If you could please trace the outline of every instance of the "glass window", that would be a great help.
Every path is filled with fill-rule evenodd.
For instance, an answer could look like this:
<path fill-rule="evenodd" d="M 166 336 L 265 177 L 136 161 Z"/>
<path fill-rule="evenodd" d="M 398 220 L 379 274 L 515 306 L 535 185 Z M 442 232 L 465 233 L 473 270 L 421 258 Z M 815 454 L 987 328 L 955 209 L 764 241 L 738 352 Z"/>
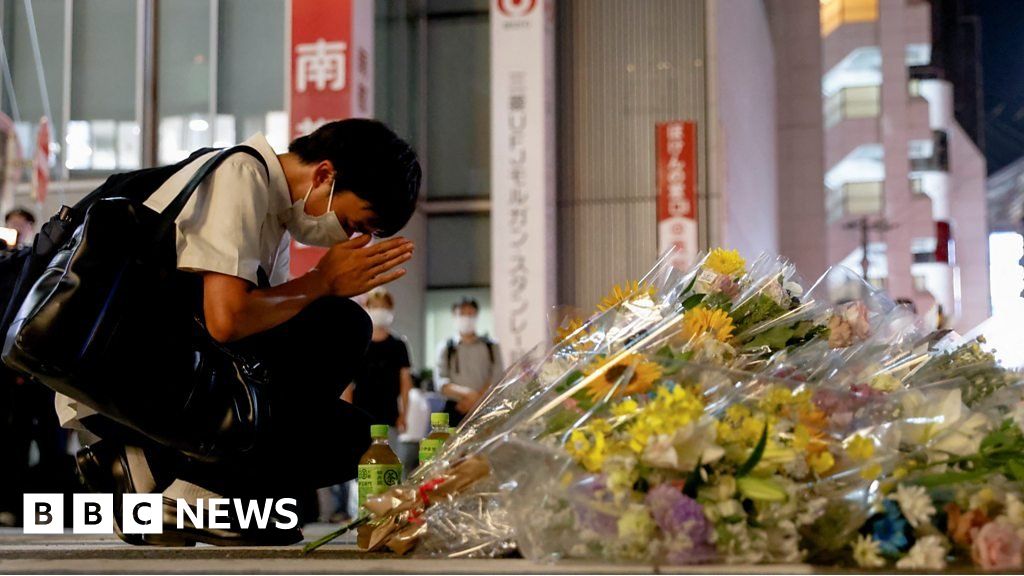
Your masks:
<path fill-rule="evenodd" d="M 72 52 L 70 117 L 67 132 L 67 148 L 65 163 L 70 171 L 109 171 L 138 169 L 141 162 L 141 139 L 136 110 L 136 2 L 132 0 L 92 0 L 73 4 L 72 33 Z"/>
<path fill-rule="evenodd" d="M 850 216 L 857 215 L 875 214 L 882 210 L 883 202 L 883 182 L 858 182 L 846 184 L 843 188 L 844 190 L 846 214 Z"/>
<path fill-rule="evenodd" d="M 287 118 L 282 122 L 275 121 L 275 117 L 284 115 L 285 74 L 284 69 L 285 0 L 220 0 L 218 17 L 217 116 L 213 133 L 213 146 L 226 146 L 246 138 L 257 132 L 262 132 L 279 152 L 285 151 L 288 143 Z"/>
<path fill-rule="evenodd" d="M 486 286 L 490 284 L 490 215 L 465 214 L 457 215 L 431 216 L 428 220 L 427 247 L 428 267 L 428 286 L 432 288 Z"/>
<path fill-rule="evenodd" d="M 862 86 L 845 88 L 827 98 L 824 104 L 825 123 L 826 127 L 831 127 L 845 119 L 874 118 L 880 116 L 880 86 Z"/>
<path fill-rule="evenodd" d="M 427 96 L 427 195 L 431 198 L 489 197 L 490 179 L 490 133 L 489 18 L 487 12 L 460 13 L 433 16 L 428 19 Z"/>
<path fill-rule="evenodd" d="M 158 2 L 157 22 L 159 46 L 157 52 L 158 164 L 171 164 L 184 158 L 195 149 L 212 145 L 214 127 L 210 126 L 211 114 L 211 48 L 210 44 L 211 6 L 209 0 L 174 0 L 174 2 Z"/>
<path fill-rule="evenodd" d="M 39 70 L 31 38 L 31 28 L 24 1 L 2 2 L 5 49 L 9 60 L 14 98 L 12 103 L 9 92 L 5 88 L 2 95 L 3 111 L 17 121 L 15 127 L 22 150 L 22 158 L 33 158 L 39 121 L 47 112 L 39 80 Z M 30 5 L 37 34 L 44 84 L 51 116 L 50 129 L 51 169 L 56 168 L 61 154 L 61 144 L 64 140 L 61 102 L 63 90 L 65 0 L 34 0 Z M 28 179 L 31 171 L 25 170 L 22 178 Z M 50 174 L 55 179 L 59 177 L 59 172 Z"/>
<path fill-rule="evenodd" d="M 821 37 L 827 36 L 843 24 L 861 22 L 870 22 L 878 19 L 878 0 L 820 0 L 820 15 Z"/>

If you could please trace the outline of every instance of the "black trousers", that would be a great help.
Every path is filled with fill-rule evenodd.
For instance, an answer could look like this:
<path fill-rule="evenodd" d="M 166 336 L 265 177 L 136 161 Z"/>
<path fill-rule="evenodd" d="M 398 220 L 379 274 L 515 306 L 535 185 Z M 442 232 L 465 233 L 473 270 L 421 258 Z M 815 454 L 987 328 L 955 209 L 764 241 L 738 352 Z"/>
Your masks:
<path fill-rule="evenodd" d="M 198 462 L 149 443 L 146 450 L 150 460 L 159 459 L 156 468 L 173 471 L 173 475 L 228 496 L 281 496 L 343 482 L 356 477 L 358 460 L 370 444 L 369 428 L 372 422 L 369 415 L 339 398 L 362 362 L 370 341 L 372 326 L 367 315 L 360 306 L 346 298 L 326 297 L 313 302 L 292 319 L 272 329 L 231 344 L 234 349 L 257 358 L 268 367 L 271 375 L 270 389 L 266 391 L 271 415 L 269 426 L 255 450 L 214 463 Z M 82 423 L 105 439 L 112 433 L 103 429 L 91 417 Z M 145 443 L 136 436 L 127 442 Z"/>

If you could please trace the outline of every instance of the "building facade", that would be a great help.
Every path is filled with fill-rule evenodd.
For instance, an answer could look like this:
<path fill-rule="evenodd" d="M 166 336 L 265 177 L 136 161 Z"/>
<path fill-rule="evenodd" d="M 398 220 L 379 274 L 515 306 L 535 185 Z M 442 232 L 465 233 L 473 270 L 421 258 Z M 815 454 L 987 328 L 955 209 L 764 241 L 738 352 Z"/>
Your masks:
<path fill-rule="evenodd" d="M 985 161 L 979 149 L 978 81 L 973 68 L 960 62 L 978 63 L 976 35 L 971 37 L 972 15 L 960 13 L 962 3 L 940 0 L 823 0 L 819 11 L 822 54 L 821 90 L 823 101 L 827 260 L 866 270 L 869 281 L 886 289 L 893 297 L 913 300 L 921 312 L 940 306 L 949 327 L 968 329 L 987 317 L 989 312 L 988 233 L 985 215 Z"/>
<path fill-rule="evenodd" d="M 658 257 L 655 130 L 660 122 L 683 121 L 695 123 L 695 189 L 700 248 L 725 245 L 752 257 L 762 252 L 789 257 L 810 281 L 836 262 L 859 270 L 866 255 L 868 277 L 897 297 L 912 298 L 924 310 L 939 302 L 956 327 L 972 326 L 989 314 L 982 142 L 970 97 L 972 67 L 961 62 L 971 20 L 956 0 L 556 0 L 554 9 L 554 142 L 548 160 L 555 177 L 553 254 L 556 262 L 554 302 L 589 311 L 612 285 L 638 279 Z M 15 199 L 46 216 L 95 187 L 112 172 L 175 161 L 196 147 L 228 145 L 260 130 L 280 152 L 288 146 L 287 0 L 0 0 L 0 27 L 9 77 L 0 77 L 0 109 L 12 118 L 24 158 L 31 158 L 41 116 L 50 117 L 49 196 L 35 207 L 29 170 L 23 170 Z M 507 0 L 375 0 L 373 110 L 418 149 L 426 173 L 420 207 L 404 233 L 421 247 L 406 276 L 391 286 L 397 301 L 396 330 L 408 337 L 417 369 L 432 366 L 436 348 L 453 332 L 449 305 L 465 294 L 482 303 L 482 328 L 493 333 L 493 317 L 505 313 L 501 302 L 491 302 L 494 239 L 492 191 L 492 17 L 499 4 L 532 5 Z M 869 227 L 866 254 L 858 226 L 862 221 Z"/>

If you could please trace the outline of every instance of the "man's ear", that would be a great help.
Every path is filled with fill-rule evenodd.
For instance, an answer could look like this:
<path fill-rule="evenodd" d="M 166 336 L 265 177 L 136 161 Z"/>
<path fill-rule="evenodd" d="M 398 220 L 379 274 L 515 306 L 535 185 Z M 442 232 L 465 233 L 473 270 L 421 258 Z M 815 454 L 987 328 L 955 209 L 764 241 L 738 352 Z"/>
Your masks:
<path fill-rule="evenodd" d="M 323 160 L 318 163 L 314 169 L 313 178 L 314 187 L 318 187 L 331 180 L 336 174 L 333 164 L 330 160 Z"/>

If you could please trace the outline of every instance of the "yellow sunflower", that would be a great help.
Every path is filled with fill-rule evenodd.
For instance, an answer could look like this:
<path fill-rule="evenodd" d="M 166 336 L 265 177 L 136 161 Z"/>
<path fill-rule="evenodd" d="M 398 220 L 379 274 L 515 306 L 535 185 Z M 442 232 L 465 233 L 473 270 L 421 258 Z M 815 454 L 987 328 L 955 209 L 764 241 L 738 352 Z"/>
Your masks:
<path fill-rule="evenodd" d="M 740 255 L 737 250 L 726 250 L 722 248 L 715 248 L 707 257 L 703 267 L 719 274 L 730 276 L 734 276 L 741 273 L 745 270 L 745 260 Z"/>
<path fill-rule="evenodd" d="M 558 327 L 556 331 L 554 344 L 558 344 L 564 342 L 572 336 L 572 340 L 566 343 L 572 346 L 576 345 L 587 335 L 584 331 L 574 336 L 572 335 L 583 326 L 582 320 L 576 318 L 572 318 L 567 321 L 563 322 L 562 326 Z"/>
<path fill-rule="evenodd" d="M 622 286 L 616 285 L 611 293 L 604 297 L 598 305 L 598 311 L 604 312 L 625 302 L 630 301 L 643 296 L 653 296 L 654 292 L 653 286 L 640 285 L 637 281 L 633 281 Z"/>
<path fill-rule="evenodd" d="M 682 318 L 683 328 L 683 338 L 691 340 L 705 334 L 709 334 L 718 341 L 726 342 L 731 338 L 734 327 L 731 317 L 724 311 L 720 309 L 709 309 L 703 306 L 698 306 L 687 311 Z"/>
<path fill-rule="evenodd" d="M 628 381 L 620 385 L 615 392 L 615 397 L 619 397 L 645 393 L 662 377 L 662 370 L 660 365 L 646 360 L 643 356 L 636 354 L 631 354 L 610 367 L 588 385 L 587 392 L 592 399 L 596 400 L 604 397 L 612 387 L 619 383 L 619 381 L 628 370 L 632 371 Z M 589 377 L 600 369 L 601 365 L 591 367 L 584 371 L 585 376 Z"/>

